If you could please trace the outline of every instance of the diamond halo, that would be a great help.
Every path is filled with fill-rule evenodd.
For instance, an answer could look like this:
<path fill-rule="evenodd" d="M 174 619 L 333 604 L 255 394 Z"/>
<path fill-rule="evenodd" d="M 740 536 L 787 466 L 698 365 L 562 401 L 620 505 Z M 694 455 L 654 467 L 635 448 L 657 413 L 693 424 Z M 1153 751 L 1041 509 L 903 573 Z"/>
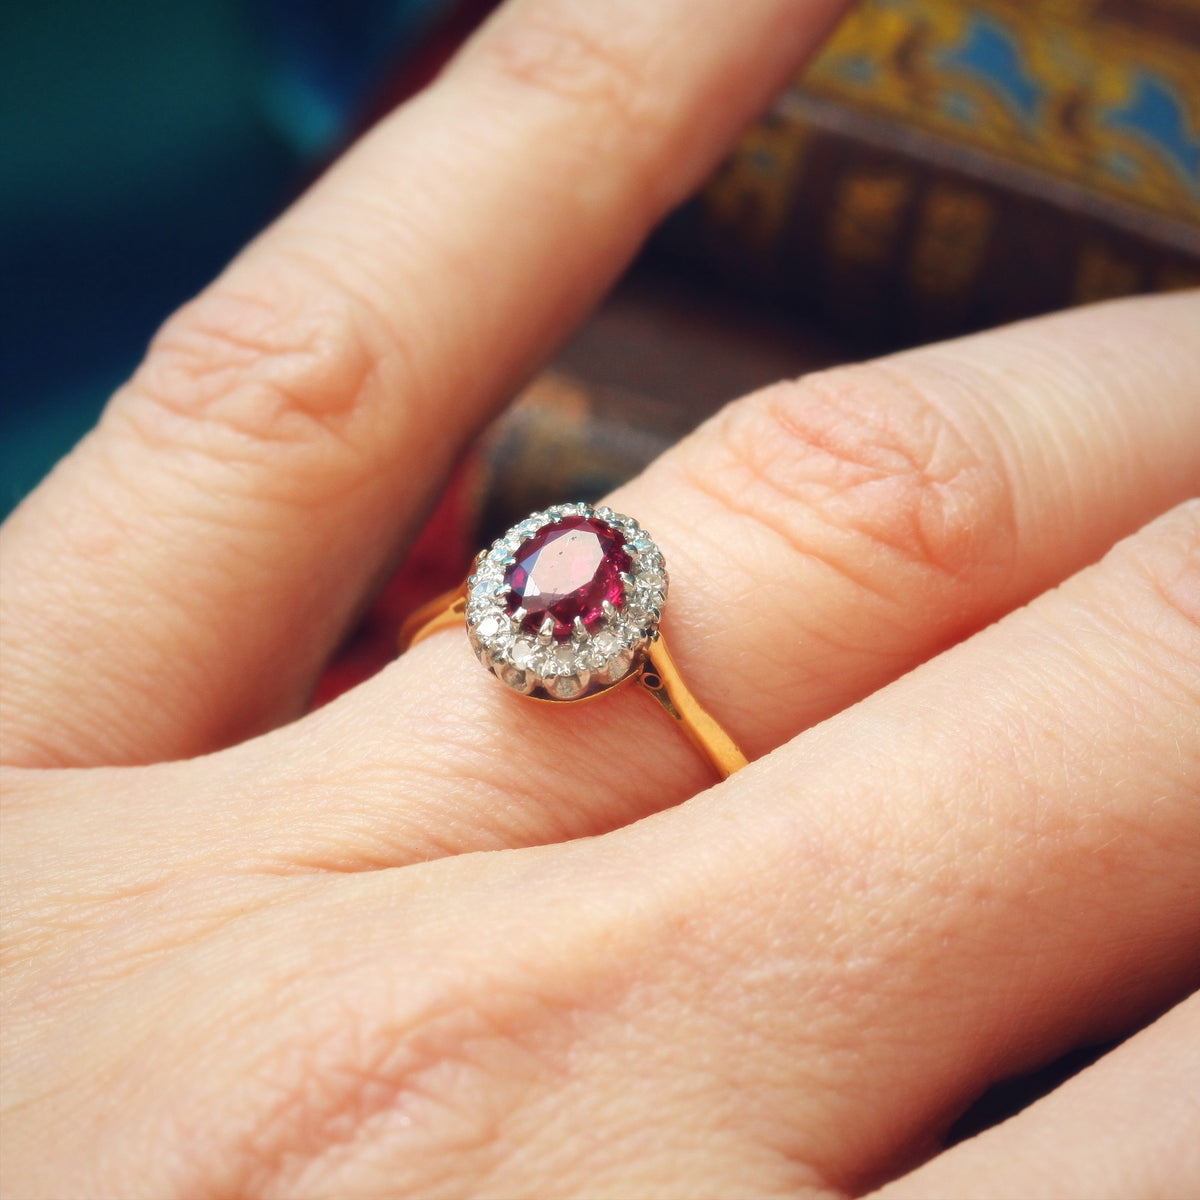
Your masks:
<path fill-rule="evenodd" d="M 515 525 L 478 556 L 467 582 L 466 618 L 471 645 L 482 664 L 514 691 L 539 698 L 560 701 L 579 699 L 606 689 L 627 678 L 644 659 L 647 648 L 656 637 L 669 584 L 661 550 L 634 520 L 605 507 L 571 502 L 539 511 Z M 539 629 L 531 629 L 523 606 L 512 610 L 510 577 L 523 546 L 571 517 L 600 522 L 618 534 L 629 567 L 620 574 L 621 591 L 614 601 L 604 600 L 602 614 L 587 625 L 577 617 L 567 636 L 554 636 L 554 619 L 548 616 Z"/>

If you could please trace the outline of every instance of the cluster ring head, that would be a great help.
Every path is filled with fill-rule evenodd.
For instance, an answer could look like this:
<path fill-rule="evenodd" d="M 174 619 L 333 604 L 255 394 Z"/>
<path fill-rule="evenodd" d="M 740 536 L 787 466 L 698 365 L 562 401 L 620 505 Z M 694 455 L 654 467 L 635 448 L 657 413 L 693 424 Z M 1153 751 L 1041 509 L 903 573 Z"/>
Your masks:
<path fill-rule="evenodd" d="M 521 694 L 554 701 L 578 700 L 616 685 L 639 668 L 658 631 L 669 579 L 660 549 L 636 521 L 605 506 L 595 508 L 585 503 L 568 503 L 537 511 L 511 528 L 478 556 L 467 582 L 466 618 L 470 643 L 480 662 L 508 687 Z M 610 591 L 602 603 L 564 625 L 563 613 L 570 615 L 572 597 L 556 607 L 558 617 L 530 617 L 513 587 L 523 547 L 544 532 L 573 518 L 594 523 L 614 549 L 595 570 L 606 571 Z"/>

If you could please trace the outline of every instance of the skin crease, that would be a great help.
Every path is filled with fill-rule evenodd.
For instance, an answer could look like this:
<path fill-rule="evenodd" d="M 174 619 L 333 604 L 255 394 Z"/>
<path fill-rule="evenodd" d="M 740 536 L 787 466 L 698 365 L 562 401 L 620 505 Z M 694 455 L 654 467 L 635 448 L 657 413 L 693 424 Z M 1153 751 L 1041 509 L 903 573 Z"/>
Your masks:
<path fill-rule="evenodd" d="M 521 703 L 480 672 L 460 634 L 439 634 L 336 703 L 293 721 L 329 651 L 427 510 L 459 446 L 610 280 L 656 219 L 695 184 L 836 16 L 837 4 L 523 0 L 506 6 L 432 89 L 384 123 L 166 329 L 97 428 L 0 533 L 3 758 L 0 1194 L 14 1197 L 679 1196 L 1182 1196 L 1200 1191 L 1196 1079 L 1200 827 L 1200 296 L 1118 302 L 780 385 L 737 402 L 610 499 L 654 532 L 673 575 L 665 629 L 684 676 L 756 761 L 719 786 L 645 698 L 628 693 L 574 711 Z M 988 1085 L 1079 1045 L 1132 1031 L 1166 1013 L 1107 1058 L 1004 1126 L 939 1155 L 944 1129 Z"/>

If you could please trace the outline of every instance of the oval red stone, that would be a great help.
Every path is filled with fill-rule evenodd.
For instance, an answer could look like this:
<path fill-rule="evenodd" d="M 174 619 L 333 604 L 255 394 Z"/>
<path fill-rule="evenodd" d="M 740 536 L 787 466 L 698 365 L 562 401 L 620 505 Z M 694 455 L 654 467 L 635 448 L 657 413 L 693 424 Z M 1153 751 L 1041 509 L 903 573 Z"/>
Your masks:
<path fill-rule="evenodd" d="M 522 627 L 536 633 L 548 615 L 554 619 L 554 639 L 561 642 L 569 639 L 576 616 L 590 632 L 602 621 L 605 600 L 620 609 L 625 595 L 620 573 L 628 570 L 632 561 L 624 549 L 624 539 L 617 530 L 598 518 L 565 517 L 543 528 L 517 550 L 514 564 L 508 568 L 503 582 L 511 589 L 505 600 L 510 614 L 520 607 L 525 609 Z"/>

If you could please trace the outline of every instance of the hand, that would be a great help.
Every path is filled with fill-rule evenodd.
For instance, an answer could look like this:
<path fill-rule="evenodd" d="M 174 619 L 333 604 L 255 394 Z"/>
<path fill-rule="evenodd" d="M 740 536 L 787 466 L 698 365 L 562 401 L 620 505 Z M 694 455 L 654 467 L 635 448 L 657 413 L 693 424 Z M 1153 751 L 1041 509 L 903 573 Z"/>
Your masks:
<path fill-rule="evenodd" d="M 655 533 L 673 574 L 665 626 L 686 679 L 756 761 L 720 786 L 647 698 L 627 692 L 575 709 L 522 703 L 479 670 L 461 633 L 440 633 L 337 703 L 301 718 L 312 683 L 368 593 L 418 526 L 457 452 L 789 75 L 840 6 L 832 0 L 514 1 L 497 16 L 436 85 L 383 123 L 164 331 L 97 427 L 3 529 L 4 909 L 2 1185 L 6 1196 L 846 1196 L 887 1182 L 886 1196 L 1179 1195 L 1200 1190 L 1200 967 L 1200 507 L 1200 477 L 1200 304 L 1194 294 L 1112 304 L 774 387 L 734 404 L 611 499 Z M 985 1087 L 1083 1043 L 1119 1035 L 1174 1005 L 1164 1018 L 1011 1122 L 939 1156 L 943 1130 Z"/>

